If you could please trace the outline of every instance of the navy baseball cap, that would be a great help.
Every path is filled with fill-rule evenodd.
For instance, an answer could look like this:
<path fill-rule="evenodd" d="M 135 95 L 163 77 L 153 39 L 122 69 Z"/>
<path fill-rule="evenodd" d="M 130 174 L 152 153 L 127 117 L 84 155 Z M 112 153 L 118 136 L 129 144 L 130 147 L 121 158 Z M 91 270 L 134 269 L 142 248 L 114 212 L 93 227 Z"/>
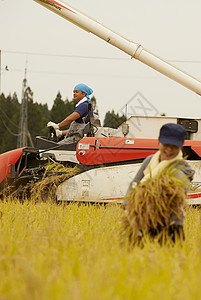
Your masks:
<path fill-rule="evenodd" d="M 186 136 L 186 132 L 183 126 L 173 123 L 169 123 L 165 124 L 161 127 L 159 136 L 159 140 L 161 144 L 169 144 L 174 145 L 180 148 L 182 147 Z"/>

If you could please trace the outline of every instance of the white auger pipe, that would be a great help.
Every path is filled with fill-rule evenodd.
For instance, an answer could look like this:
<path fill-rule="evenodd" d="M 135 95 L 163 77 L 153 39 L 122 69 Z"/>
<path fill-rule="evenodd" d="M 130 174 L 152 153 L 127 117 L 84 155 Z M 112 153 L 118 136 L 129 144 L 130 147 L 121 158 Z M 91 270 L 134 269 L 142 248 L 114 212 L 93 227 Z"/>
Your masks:
<path fill-rule="evenodd" d="M 115 32 L 79 11 L 73 8 L 67 4 L 63 1 L 59 0 L 33 0 L 40 4 L 66 19 L 72 23 L 85 30 L 92 33 L 102 39 L 114 46 L 118 48 L 128 54 L 133 58 L 137 59 L 147 65 L 179 83 L 184 86 L 198 94 L 201 95 L 201 81 L 195 78 L 176 67 L 145 49 L 142 45 L 133 42 L 127 39 L 119 34 Z"/>

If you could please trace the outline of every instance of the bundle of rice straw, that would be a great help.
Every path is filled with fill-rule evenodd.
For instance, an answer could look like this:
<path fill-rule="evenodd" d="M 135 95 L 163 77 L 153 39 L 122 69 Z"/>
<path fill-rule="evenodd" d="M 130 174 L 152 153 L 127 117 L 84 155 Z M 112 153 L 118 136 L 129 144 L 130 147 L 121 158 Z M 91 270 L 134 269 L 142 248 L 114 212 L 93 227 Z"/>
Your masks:
<path fill-rule="evenodd" d="M 76 167 L 72 168 L 73 167 L 66 167 L 61 164 L 57 163 L 53 163 L 55 164 L 50 164 L 46 166 L 46 170 L 49 171 L 53 171 L 52 175 L 50 176 L 46 176 L 46 172 L 44 175 L 42 179 L 38 181 L 31 184 L 30 191 L 30 198 L 34 201 L 46 201 L 55 202 L 56 200 L 56 192 L 58 185 L 65 181 L 66 180 L 80 173 L 82 171 Z M 56 173 L 60 171 L 65 173 L 59 175 Z"/>
<path fill-rule="evenodd" d="M 170 215 L 174 214 L 177 218 L 182 219 L 183 213 L 181 208 L 185 202 L 185 194 L 184 187 L 186 184 L 185 178 L 176 178 L 171 172 L 163 171 L 162 173 L 154 178 L 150 178 L 136 186 L 136 188 L 132 189 L 127 196 L 127 202 L 125 214 L 122 223 L 123 226 L 122 231 L 122 238 L 129 240 L 129 244 L 133 246 L 137 244 L 139 245 L 143 243 L 143 238 L 153 239 L 153 235 L 155 237 L 163 234 L 167 234 L 170 225 Z"/>

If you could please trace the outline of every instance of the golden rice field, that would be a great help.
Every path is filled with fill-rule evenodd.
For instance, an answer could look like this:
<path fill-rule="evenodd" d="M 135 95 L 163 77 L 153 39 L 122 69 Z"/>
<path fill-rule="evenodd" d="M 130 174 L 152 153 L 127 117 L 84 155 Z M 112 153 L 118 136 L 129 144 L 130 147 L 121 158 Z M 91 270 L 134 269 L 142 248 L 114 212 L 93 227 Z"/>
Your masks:
<path fill-rule="evenodd" d="M 120 222 L 123 212 L 118 205 L 98 206 L 87 206 L 74 204 L 66 205 L 58 205 L 50 203 L 35 203 L 26 201 L 22 204 L 17 201 L 6 200 L 0 203 L 0 300 L 59 299 L 109 300 L 128 299 L 173 299 L 177 300 L 190 299 L 201 299 L 201 288 L 200 284 L 201 274 L 201 211 L 197 208 L 189 208 L 186 212 L 185 232 L 186 240 L 181 247 L 178 243 L 174 247 L 168 246 L 161 247 L 157 244 L 147 242 L 143 249 L 136 247 L 130 251 L 120 244 Z"/>

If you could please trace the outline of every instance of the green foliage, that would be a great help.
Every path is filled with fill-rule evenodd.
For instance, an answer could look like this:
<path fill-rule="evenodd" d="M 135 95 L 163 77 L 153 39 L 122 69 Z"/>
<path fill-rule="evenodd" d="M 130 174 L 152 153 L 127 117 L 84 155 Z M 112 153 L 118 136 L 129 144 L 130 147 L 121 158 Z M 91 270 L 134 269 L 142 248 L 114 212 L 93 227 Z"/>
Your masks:
<path fill-rule="evenodd" d="M 63 101 L 59 92 L 53 104 L 52 110 L 49 110 L 47 104 L 43 105 L 33 101 L 33 93 L 30 87 L 27 87 L 25 91 L 26 96 L 28 100 L 28 129 L 34 144 L 35 140 L 35 137 L 40 135 L 43 136 L 48 136 L 49 130 L 46 125 L 50 118 L 54 121 L 58 122 L 64 119 L 67 115 L 71 114 L 74 110 L 74 102 L 67 99 Z M 17 97 L 16 93 L 14 93 L 12 97 L 11 95 L 5 97 L 4 93 L 0 95 L 0 153 L 2 153 L 16 148 L 19 128 L 20 104 Z M 31 146 L 30 141 L 28 146 Z"/>
<path fill-rule="evenodd" d="M 114 110 L 110 111 L 112 112 L 108 111 L 106 114 L 104 120 L 104 124 L 103 126 L 105 127 L 118 128 L 122 123 L 126 121 L 126 117 L 123 115 L 124 116 L 119 116 L 119 113 L 115 114 Z"/>
<path fill-rule="evenodd" d="M 13 94 L 13 96 L 9 95 L 6 98 L 3 93 L 0 96 L 0 142 L 1 140 L 0 147 L 0 153 L 16 148 L 17 143 L 18 129 L 19 110 L 20 106 L 16 94 Z"/>
<path fill-rule="evenodd" d="M 46 125 L 48 120 L 45 115 L 45 112 L 47 115 L 47 106 L 45 106 L 43 110 L 43 104 L 34 103 L 33 98 L 33 93 L 30 87 L 28 87 L 25 92 L 27 94 L 28 104 L 28 129 L 31 135 L 33 142 L 35 142 L 35 137 L 38 135 L 46 135 L 47 133 Z M 29 146 L 31 146 L 30 143 Z"/>
<path fill-rule="evenodd" d="M 31 99 L 28 103 L 28 128 L 33 140 L 37 135 L 39 135 L 46 136 L 48 131 L 46 127 L 47 121 L 47 119 L 43 113 L 42 109 L 41 108 L 42 105 L 37 103 L 34 103 Z"/>
<path fill-rule="evenodd" d="M 50 110 L 48 109 L 48 105 L 34 102 L 34 95 L 30 87 L 27 87 L 25 91 L 25 95 L 28 100 L 28 130 L 31 136 L 33 143 L 35 143 L 35 136 L 48 136 L 49 130 L 47 127 L 47 122 L 51 120 L 56 123 L 60 122 L 73 112 L 75 108 L 75 101 L 63 100 L 60 91 L 57 95 Z M 10 93 L 7 97 L 3 94 L 0 95 L 0 154 L 5 152 L 16 148 L 19 131 L 20 104 L 17 97 L 15 92 L 11 97 Z M 98 111 L 95 97 L 92 97 L 91 102 L 95 113 L 98 114 Z M 28 140 L 28 146 L 31 146 L 29 139 Z"/>
<path fill-rule="evenodd" d="M 0 144 L 0 153 L 1 153 L 17 148 L 17 142 L 19 127 L 20 104 L 18 101 L 17 95 L 14 92 L 13 96 L 9 95 L 6 98 L 4 94 L 0 94 L 0 139 L 1 143 Z M 44 105 L 33 102 L 33 93 L 29 86 L 25 91 L 28 101 L 28 129 L 31 135 L 33 142 L 35 141 L 35 136 L 40 135 L 47 135 L 48 131 L 46 126 L 48 119 L 49 113 L 48 109 L 47 104 Z"/>
<path fill-rule="evenodd" d="M 60 122 L 73 112 L 75 108 L 75 105 L 74 101 L 69 101 L 68 99 L 64 100 L 66 101 L 62 100 L 62 96 L 61 95 L 59 91 L 55 99 L 50 113 L 50 119 L 55 122 L 57 123 Z"/>

